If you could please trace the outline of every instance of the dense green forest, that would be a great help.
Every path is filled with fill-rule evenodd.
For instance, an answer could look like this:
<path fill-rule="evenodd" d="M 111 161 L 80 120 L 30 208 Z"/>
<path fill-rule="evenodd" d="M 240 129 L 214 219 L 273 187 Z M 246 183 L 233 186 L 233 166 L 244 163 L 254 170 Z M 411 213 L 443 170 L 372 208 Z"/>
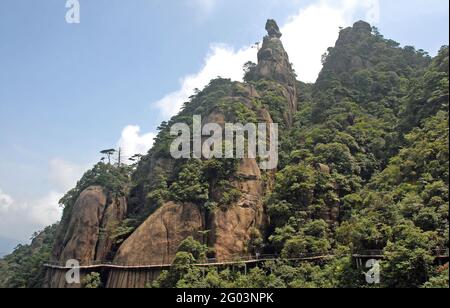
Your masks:
<path fill-rule="evenodd" d="M 240 272 L 209 270 L 206 274 L 193 265 L 201 250 L 198 244 L 189 240 L 181 246 L 173 268 L 159 278 L 154 287 L 197 287 L 201 288 L 230 287 L 280 288 L 326 287 L 367 287 L 362 270 L 356 270 L 350 257 L 351 251 L 382 250 L 385 257 L 381 264 L 382 279 L 379 287 L 448 287 L 448 265 L 436 266 L 435 259 L 436 254 L 449 248 L 449 214 L 448 183 L 449 174 L 448 71 L 448 47 L 443 47 L 436 58 L 432 59 L 423 51 L 417 51 L 412 47 L 400 48 L 398 43 L 384 39 L 375 28 L 370 36 L 349 38 L 349 42 L 330 49 L 324 57 L 324 68 L 316 85 L 298 84 L 301 104 L 295 118 L 295 126 L 282 135 L 282 165 L 276 176 L 274 191 L 267 197 L 266 204 L 271 224 L 259 245 L 267 252 L 280 254 L 283 258 L 293 258 L 303 253 L 333 254 L 337 258 L 320 265 L 303 264 L 294 266 L 289 262 L 268 262 L 262 267 L 253 268 L 246 276 Z M 339 211 L 339 221 L 334 224 L 324 221 L 322 213 L 334 210 Z M 364 61 L 366 65 L 353 65 Z"/>
<path fill-rule="evenodd" d="M 323 55 L 323 69 L 315 84 L 296 83 L 299 104 L 290 127 L 284 124 L 284 99 L 273 81 L 255 78 L 254 65 L 246 64 L 246 83 L 254 86 L 263 95 L 252 104 L 268 108 L 275 122 L 283 124 L 280 137 L 280 163 L 271 189 L 263 202 L 270 221 L 264 231 L 254 230 L 248 245 L 250 252 L 282 256 L 279 261 L 271 261 L 245 272 L 237 270 L 212 268 L 205 270 L 194 267 L 195 263 L 208 258 L 211 248 L 191 238 L 186 239 L 180 246 L 172 267 L 147 287 L 195 287 L 199 288 L 240 287 L 264 288 L 367 287 L 363 270 L 355 267 L 351 256 L 354 251 L 380 250 L 385 258 L 381 263 L 382 283 L 373 287 L 406 287 L 420 288 L 449 287 L 449 265 L 436 264 L 436 256 L 449 248 L 449 49 L 445 45 L 434 59 L 425 52 L 384 38 L 376 28 L 364 32 L 365 23 L 357 27 L 343 29 L 337 44 Z M 75 201 L 82 190 L 91 185 L 103 185 L 111 194 L 124 196 L 129 193 L 130 215 L 114 232 L 115 246 L 119 244 L 165 201 L 193 202 L 206 211 L 231 206 L 241 193 L 228 183 L 237 168 L 237 160 L 182 160 L 174 166 L 176 177 L 169 176 L 162 165 L 150 178 L 147 172 L 152 158 L 166 155 L 171 139 L 168 128 L 173 122 L 192 121 L 191 114 L 207 114 L 216 108 L 233 115 L 236 121 L 257 122 L 256 112 L 240 103 L 229 104 L 221 98 L 245 95 L 242 84 L 219 78 L 213 81 L 203 90 L 196 93 L 177 116 L 167 123 L 162 124 L 153 149 L 135 165 L 128 167 L 99 163 L 60 201 L 65 208 L 61 224 L 65 224 Z M 0 261 L 0 287 L 38 287 L 42 285 L 42 265 L 49 257 L 56 226 L 37 234 L 31 246 L 20 246 L 10 255 Z M 335 256 L 327 262 L 294 264 L 283 259 L 295 258 L 305 253 Z M 209 198 L 212 188 L 221 192 L 219 198 Z M 140 196 L 142 190 L 146 192 L 144 201 Z"/>

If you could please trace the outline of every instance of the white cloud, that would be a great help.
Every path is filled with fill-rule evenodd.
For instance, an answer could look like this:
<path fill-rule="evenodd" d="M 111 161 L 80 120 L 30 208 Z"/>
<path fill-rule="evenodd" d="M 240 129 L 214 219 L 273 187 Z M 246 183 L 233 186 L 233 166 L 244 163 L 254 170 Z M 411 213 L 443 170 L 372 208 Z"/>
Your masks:
<path fill-rule="evenodd" d="M 288 22 L 283 26 L 281 30 L 283 34 L 283 42 L 300 80 L 307 82 L 314 82 L 322 67 L 321 60 L 321 55 L 325 53 L 329 46 L 333 46 L 337 38 L 339 31 L 339 27 L 347 25 L 348 23 L 345 16 L 346 9 L 335 8 L 322 1 L 321 3 L 301 9 L 297 15 L 290 17 Z"/>
<path fill-rule="evenodd" d="M 175 115 L 179 111 L 183 104 L 190 96 L 194 94 L 194 88 L 202 89 L 213 79 L 219 76 L 225 78 L 230 78 L 233 80 L 242 80 L 243 76 L 243 65 L 248 61 L 256 62 L 256 49 L 249 47 L 245 47 L 239 50 L 236 50 L 229 46 L 222 44 L 213 44 L 204 62 L 204 65 L 198 73 L 187 76 L 181 80 L 181 86 L 179 90 L 171 93 L 154 104 L 161 112 L 164 117 L 169 117 Z"/>
<path fill-rule="evenodd" d="M 13 199 L 8 195 L 3 193 L 1 189 L 0 192 L 0 213 L 8 211 L 11 206 L 13 202 Z"/>
<path fill-rule="evenodd" d="M 380 15 L 381 11 L 380 4 L 380 0 L 343 0 L 341 9 L 342 9 L 347 18 L 352 18 L 358 13 L 362 13 L 362 18 L 369 23 L 376 24 L 380 22 Z M 330 0 L 321 0 L 326 3 L 330 3 Z"/>
<path fill-rule="evenodd" d="M 314 82 L 322 68 L 321 57 L 326 51 L 328 47 L 333 46 L 338 36 L 339 27 L 344 27 L 352 24 L 357 16 L 362 12 L 362 17 L 371 22 L 379 22 L 379 0 L 343 0 L 339 1 L 321 0 L 314 4 L 299 9 L 298 13 L 290 17 L 286 24 L 282 26 L 283 42 L 300 80 L 307 82 Z M 197 73 L 181 78 L 180 89 L 168 94 L 152 105 L 160 110 L 162 117 L 168 118 L 176 114 L 184 103 L 194 92 L 195 88 L 201 89 L 208 84 L 210 80 L 218 76 L 240 81 L 243 77 L 242 68 L 243 64 L 248 61 L 256 61 L 256 50 L 248 46 L 237 50 L 224 44 L 216 44 L 211 46 L 210 50 L 205 59 L 203 67 Z M 197 2 L 208 6 L 209 0 L 198 0 Z"/>
<path fill-rule="evenodd" d="M 284 45 L 291 58 L 300 80 L 314 82 L 321 68 L 320 58 L 329 46 L 333 46 L 337 37 L 340 26 L 347 26 L 355 21 L 356 16 L 360 16 L 370 22 L 375 23 L 379 22 L 379 0 L 342 0 L 338 1 L 322 0 L 314 4 L 302 8 L 285 23 L 282 27 Z M 0 190 L 0 236 L 25 241 L 33 232 L 53 223 L 60 219 L 62 211 L 57 202 L 66 191 L 74 186 L 87 166 L 79 166 L 56 157 L 49 164 L 49 179 L 53 188 L 49 193 L 34 201 L 19 201 Z M 194 92 L 195 88 L 202 89 L 213 79 L 219 76 L 236 80 L 242 80 L 243 74 L 242 65 L 248 61 L 256 61 L 256 49 L 247 46 L 238 49 L 222 44 L 212 44 L 202 67 L 197 73 L 189 75 L 181 79 L 180 87 L 177 91 L 170 93 L 154 104 L 155 108 L 159 109 L 162 115 L 167 118 L 177 113 L 183 104 Z M 144 154 L 152 147 L 155 134 L 151 133 L 141 133 L 140 127 L 130 125 L 123 129 L 118 145 L 123 151 L 124 157 L 130 157 L 136 154 Z M 217 0 L 190 0 L 201 15 L 209 14 L 216 8 Z"/>
<path fill-rule="evenodd" d="M 9 238 L 24 242 L 27 241 L 34 232 L 54 223 L 61 219 L 62 209 L 57 203 L 64 194 L 52 191 L 45 196 L 33 202 L 25 201 L 16 201 L 11 197 L 1 193 L 0 200 L 0 237 Z M 4 208 L 5 202 L 7 206 Z"/>
<path fill-rule="evenodd" d="M 55 187 L 59 191 L 65 192 L 71 189 L 75 186 L 77 182 L 83 174 L 88 168 L 88 166 L 81 166 L 64 160 L 60 158 L 55 158 L 50 161 L 49 166 L 49 180 Z"/>
<path fill-rule="evenodd" d="M 49 225 L 56 223 L 61 217 L 63 208 L 59 205 L 59 201 L 67 191 L 73 188 L 83 173 L 89 167 L 72 163 L 59 158 L 54 158 L 49 163 L 49 173 L 47 178 L 51 187 L 50 192 L 35 199 L 18 200 L 4 193 L 0 189 L 0 237 L 13 239 L 22 242 L 26 242 L 34 232 L 42 229 Z"/>
<path fill-rule="evenodd" d="M 54 223 L 61 219 L 62 211 L 59 201 L 67 191 L 73 188 L 86 170 L 89 168 L 89 164 L 83 165 L 79 165 L 65 160 L 61 158 L 53 158 L 49 163 L 48 174 L 46 178 L 50 186 L 49 192 L 34 199 L 29 198 L 20 200 L 7 194 L 0 190 L 0 237 L 13 239 L 23 243 L 27 242 L 30 237 L 34 232 Z M 141 134 L 139 126 L 128 126 L 123 129 L 118 145 L 122 147 L 124 156 L 131 156 L 135 154 L 144 154 L 151 148 L 155 135 L 151 133 Z"/>
<path fill-rule="evenodd" d="M 129 158 L 136 154 L 145 154 L 149 151 L 152 146 L 154 142 L 155 134 L 153 133 L 140 134 L 140 127 L 138 126 L 129 125 L 123 129 L 118 145 L 121 149 L 123 155 L 125 159 Z"/>
<path fill-rule="evenodd" d="M 282 38 L 285 48 L 288 53 L 300 80 L 306 82 L 315 82 L 319 73 L 322 68 L 321 60 L 321 56 L 327 51 L 328 47 L 334 46 L 339 34 L 339 28 L 349 26 L 356 21 L 360 14 L 366 21 L 375 24 L 379 22 L 380 8 L 379 0 L 343 0 L 339 1 L 323 0 L 316 3 L 300 9 L 296 15 L 290 17 L 281 30 L 283 34 Z"/>
<path fill-rule="evenodd" d="M 33 203 L 33 205 L 31 206 L 26 205 L 29 210 L 29 217 L 32 222 L 38 225 L 44 226 L 44 227 L 52 224 L 58 221 L 61 217 L 62 213 L 62 209 L 59 205 L 59 200 L 63 197 L 64 193 L 54 191 L 50 191 L 47 195 Z"/>

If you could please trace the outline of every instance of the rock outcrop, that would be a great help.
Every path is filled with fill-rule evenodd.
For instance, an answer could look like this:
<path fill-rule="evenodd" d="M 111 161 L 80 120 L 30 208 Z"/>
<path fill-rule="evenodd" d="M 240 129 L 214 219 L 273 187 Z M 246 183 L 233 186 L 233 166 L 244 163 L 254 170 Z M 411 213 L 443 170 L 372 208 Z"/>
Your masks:
<path fill-rule="evenodd" d="M 109 201 L 102 187 L 98 186 L 92 186 L 82 192 L 75 203 L 72 210 L 72 214 L 67 226 L 61 224 L 58 236 L 54 248 L 52 259 L 53 262 L 57 262 L 63 265 L 69 260 L 76 260 L 82 265 L 87 265 L 91 264 L 95 261 L 106 261 L 112 247 L 112 240 L 110 231 L 114 228 L 122 221 L 125 216 L 127 208 L 125 198 L 119 198 Z M 55 288 L 65 287 L 66 283 L 64 277 L 64 273 L 57 271 L 49 274 L 48 281 L 49 286 Z"/>
<path fill-rule="evenodd" d="M 267 20 L 266 28 L 268 35 L 264 37 L 262 47 L 258 53 L 258 63 L 254 71 L 254 74 L 257 79 L 267 79 L 281 84 L 286 90 L 287 105 L 285 106 L 285 121 L 288 127 L 292 126 L 293 116 L 297 109 L 297 100 L 296 77 L 287 53 L 280 39 L 282 35 L 277 24 L 274 20 Z"/>
<path fill-rule="evenodd" d="M 250 239 L 250 231 L 253 227 L 258 230 L 262 230 L 266 222 L 266 218 L 262 201 L 265 194 L 267 186 L 262 179 L 262 172 L 259 167 L 257 160 L 253 158 L 245 158 L 240 161 L 235 180 L 230 184 L 241 192 L 239 200 L 225 209 L 216 209 L 209 215 L 207 223 L 210 229 L 208 244 L 214 248 L 216 259 L 221 260 L 228 260 L 248 254 L 248 243 Z M 247 86 L 240 97 L 228 98 L 232 101 L 237 99 L 251 109 L 255 107 L 252 103 L 255 98 L 259 98 L 259 94 L 253 86 Z M 224 128 L 226 122 L 232 121 L 232 119 L 227 119 L 225 115 L 217 111 L 214 111 L 204 119 L 204 123 L 216 123 Z M 256 108 L 255 112 L 260 123 L 273 123 L 271 116 L 265 108 Z M 215 194 L 214 199 L 220 199 L 220 192 L 212 192 Z"/>
<path fill-rule="evenodd" d="M 242 179 L 232 184 L 241 191 L 242 195 L 237 203 L 226 210 L 217 209 L 212 215 L 211 234 L 216 254 L 217 260 L 229 260 L 247 254 L 248 243 L 250 239 L 250 232 L 251 228 L 262 229 L 265 222 L 265 215 L 262 200 L 264 193 L 264 185 L 262 181 L 261 172 L 255 159 L 247 159 L 242 160 L 239 167 L 238 176 Z"/>
<path fill-rule="evenodd" d="M 268 33 L 268 35 L 272 37 L 280 38 L 282 37 L 282 33 L 280 31 L 279 27 L 276 22 L 276 21 L 271 19 L 267 21 L 266 26 L 265 28 Z"/>
<path fill-rule="evenodd" d="M 369 23 L 362 21 L 357 21 L 352 27 L 348 27 L 340 31 L 339 36 L 334 47 L 329 49 L 323 68 L 319 75 L 315 86 L 318 91 L 330 86 L 334 82 L 338 80 L 345 85 L 351 84 L 352 80 L 348 75 L 353 75 L 359 71 L 369 69 L 378 63 L 372 63 L 372 59 L 379 59 L 372 54 L 377 51 L 374 47 L 370 47 L 373 42 L 372 28 Z M 383 46 L 384 43 L 377 43 L 378 46 Z M 393 53 L 391 56 L 396 57 Z"/>
<path fill-rule="evenodd" d="M 262 178 L 262 173 L 255 158 L 245 158 L 240 161 L 234 180 L 229 183 L 241 193 L 240 199 L 225 208 L 218 208 L 206 213 L 199 205 L 187 203 L 180 204 L 172 202 L 166 203 L 148 218 L 120 247 L 114 260 L 114 264 L 139 265 L 155 265 L 170 264 L 174 259 L 179 246 L 182 241 L 190 236 L 214 248 L 216 260 L 228 260 L 249 254 L 248 247 L 252 229 L 262 230 L 267 222 L 262 199 L 266 193 L 267 185 Z M 136 271 L 120 269 L 113 269 L 110 274 L 107 286 L 112 288 L 131 287 L 143 287 L 157 277 L 156 271 Z M 253 86 L 247 85 L 240 85 L 239 95 L 226 97 L 223 99 L 231 103 L 236 102 L 242 103 L 256 114 L 259 122 L 272 123 L 271 117 L 267 109 L 254 106 L 254 99 L 259 98 L 259 94 Z M 224 128 L 226 123 L 232 123 L 236 120 L 233 113 L 225 113 L 219 108 L 213 108 L 203 119 L 202 125 L 209 123 L 215 123 Z M 211 198 L 220 203 L 221 195 L 220 190 L 214 190 L 214 183 L 211 183 Z M 209 230 L 206 240 L 199 232 Z"/>
<path fill-rule="evenodd" d="M 204 218 L 198 206 L 189 203 L 183 204 L 178 204 L 170 202 L 164 205 L 148 218 L 121 246 L 114 260 L 114 264 L 135 265 L 154 265 L 171 264 L 173 261 L 178 248 L 182 241 L 191 236 L 203 243 L 203 238 L 199 232 L 204 230 L 205 224 Z M 107 286 L 110 288 L 143 288 L 149 281 L 148 273 L 136 271 L 115 270 L 110 273 Z"/>
<path fill-rule="evenodd" d="M 196 240 L 204 241 L 198 232 L 204 230 L 204 218 L 198 206 L 189 203 L 179 204 L 172 202 L 168 202 L 159 209 L 146 220 L 121 246 L 116 255 L 114 262 L 120 264 L 140 264 L 151 265 L 170 264 L 173 260 L 179 246 L 182 241 L 192 235 Z"/>
<path fill-rule="evenodd" d="M 148 216 L 140 226 L 124 241 L 115 254 L 113 264 L 127 267 L 171 264 L 182 241 L 191 236 L 214 249 L 216 259 L 225 261 L 250 254 L 249 245 L 254 230 L 263 231 L 267 220 L 263 203 L 264 197 L 272 185 L 275 171 L 261 171 L 256 158 L 241 158 L 236 174 L 229 178 L 229 184 L 240 192 L 239 199 L 231 204 L 206 211 L 199 204 L 167 202 L 160 206 L 147 201 L 147 197 L 158 184 L 155 179 L 162 175 L 168 181 L 176 180 L 177 162 L 168 155 L 147 155 L 138 167 L 134 176 L 139 179 L 128 197 L 129 203 L 128 216 Z M 220 92 L 215 99 L 222 103 L 206 109 L 202 114 L 203 124 L 215 123 L 224 128 L 226 123 L 236 123 L 242 119 L 242 114 L 251 115 L 253 121 L 270 124 L 274 122 L 269 109 L 259 101 L 268 93 L 272 93 L 274 87 L 282 102 L 278 109 L 284 110 L 284 118 L 286 126 L 292 125 L 292 118 L 297 108 L 296 80 L 287 54 L 280 39 L 282 35 L 275 21 L 269 20 L 266 26 L 268 34 L 264 39 L 264 44 L 258 54 L 259 63 L 255 68 L 255 76 L 268 84 L 267 88 L 259 89 L 254 84 L 230 83 L 232 90 Z M 78 259 L 83 263 L 108 258 L 112 245 L 111 238 L 100 236 L 109 232 L 99 232 L 114 228 L 114 222 L 122 219 L 127 211 L 122 205 L 125 201 L 108 202 L 100 187 L 92 187 L 80 195 L 66 233 L 57 250 L 57 260 Z M 108 271 L 107 288 L 142 288 L 158 277 L 159 270 L 136 270 L 132 268 L 115 268 Z M 210 199 L 220 204 L 223 192 L 215 186 L 214 179 L 210 185 Z M 59 279 L 51 286 L 65 286 Z"/>
<path fill-rule="evenodd" d="M 101 223 L 100 232 L 99 238 L 97 243 L 95 257 L 95 261 L 100 261 L 111 260 L 111 253 L 114 245 L 113 240 L 113 235 L 114 231 L 119 225 L 123 220 L 126 214 L 127 210 L 127 206 L 126 199 L 123 197 L 119 198 L 116 198 L 111 201 L 104 211 Z"/>

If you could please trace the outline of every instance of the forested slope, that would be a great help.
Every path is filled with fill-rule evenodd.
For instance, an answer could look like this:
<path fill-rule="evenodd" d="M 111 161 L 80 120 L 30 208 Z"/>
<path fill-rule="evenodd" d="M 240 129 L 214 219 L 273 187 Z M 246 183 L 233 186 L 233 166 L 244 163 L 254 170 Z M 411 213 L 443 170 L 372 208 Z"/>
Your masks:
<path fill-rule="evenodd" d="M 448 287 L 448 265 L 437 265 L 436 256 L 448 250 L 449 226 L 449 151 L 448 110 L 449 62 L 448 47 L 444 46 L 434 59 L 426 53 L 385 38 L 367 23 L 360 22 L 342 30 L 336 45 L 323 55 L 323 69 L 315 85 L 295 81 L 295 75 L 280 39 L 281 35 L 275 22 L 269 21 L 266 28 L 268 32 L 258 56 L 258 64 L 246 63 L 245 83 L 219 78 L 194 95 L 177 116 L 161 126 L 153 148 L 132 167 L 114 166 L 101 163 L 94 167 L 61 202 L 65 209 L 51 257 L 58 260 L 72 251 L 69 243 L 80 236 L 72 232 L 78 228 L 77 215 L 86 215 L 93 219 L 84 249 L 93 253 L 85 261 L 101 257 L 125 263 L 158 261 L 174 263 L 172 269 L 146 285 L 157 287 L 367 287 L 363 270 L 355 268 L 351 254 L 370 250 L 382 251 L 381 284 L 377 287 Z M 257 160 L 218 160 L 172 159 L 169 152 L 171 141 L 170 126 L 178 121 L 192 125 L 192 115 L 202 115 L 205 120 L 221 124 L 227 122 L 280 123 L 280 162 L 276 171 L 259 170 Z M 203 272 L 192 264 L 213 257 L 224 260 L 234 255 L 279 254 L 280 260 L 263 264 L 247 273 L 211 268 Z M 0 270 L 7 273 L 0 282 L 5 286 L 38 286 L 45 282 L 40 273 L 35 280 L 23 281 L 23 246 L 0 262 Z M 104 201 L 96 205 L 106 209 L 98 217 L 84 206 L 83 191 L 93 186 L 103 187 Z M 334 255 L 328 262 L 294 264 L 284 260 L 305 254 Z M 49 253 L 46 245 L 26 263 L 35 268 L 27 272 L 35 273 Z M 103 277 L 111 286 L 124 277 Z M 158 237 L 167 231 L 167 238 Z"/>

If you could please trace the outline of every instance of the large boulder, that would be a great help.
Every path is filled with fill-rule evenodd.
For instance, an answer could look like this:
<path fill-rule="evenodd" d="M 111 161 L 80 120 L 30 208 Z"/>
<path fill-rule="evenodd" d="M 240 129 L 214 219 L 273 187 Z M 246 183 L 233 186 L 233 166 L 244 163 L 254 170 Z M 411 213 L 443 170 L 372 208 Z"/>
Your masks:
<path fill-rule="evenodd" d="M 265 28 L 268 33 L 268 35 L 272 37 L 281 38 L 282 36 L 282 34 L 280 30 L 278 25 L 275 20 L 269 19 L 266 24 L 266 26 Z"/>
<path fill-rule="evenodd" d="M 107 203 L 107 197 L 101 186 L 94 186 L 88 188 L 81 193 L 74 206 L 72 211 L 72 215 L 66 232 L 64 238 L 63 245 L 59 259 L 59 261 L 64 262 L 71 259 L 78 260 L 81 264 L 86 263 L 88 264 L 96 259 L 96 248 L 99 238 L 102 219 Z"/>
<path fill-rule="evenodd" d="M 171 202 L 167 202 L 153 214 L 122 244 L 115 257 L 114 264 L 120 264 L 128 266 L 139 265 L 166 265 L 172 263 L 179 247 L 182 241 L 191 236 L 203 243 L 203 237 L 200 232 L 204 230 L 205 226 L 205 220 L 198 206 L 190 203 L 178 204 Z M 151 280 L 157 277 L 156 271 L 144 271 L 112 270 L 109 276 L 107 287 L 112 288 L 142 288 Z"/>
<path fill-rule="evenodd" d="M 104 212 L 101 223 L 100 235 L 97 244 L 95 258 L 96 261 L 101 261 L 110 260 L 112 256 L 111 255 L 114 244 L 113 234 L 123 220 L 126 215 L 127 211 L 127 205 L 125 196 L 120 198 L 114 198 L 109 204 Z"/>
<path fill-rule="evenodd" d="M 114 260 L 115 263 L 131 265 L 141 264 L 150 265 L 170 264 L 173 260 L 181 242 L 191 235 L 195 238 L 201 240 L 199 232 L 203 230 L 204 224 L 204 218 L 198 206 L 190 203 L 181 204 L 177 204 L 173 202 L 169 202 L 165 204 L 153 214 L 122 244 L 118 251 Z"/>
<path fill-rule="evenodd" d="M 127 206 L 125 198 L 109 198 L 102 187 L 98 186 L 91 186 L 82 192 L 74 204 L 71 217 L 67 225 L 61 224 L 58 236 L 54 248 L 52 259 L 64 266 L 68 260 L 76 260 L 82 265 L 89 265 L 96 261 L 106 261 L 111 251 L 113 244 L 111 233 L 123 220 L 127 211 Z M 53 271 L 48 272 L 47 279 L 48 287 L 57 288 L 69 287 L 66 283 L 64 271 Z M 71 287 L 76 287 L 80 285 L 71 285 Z"/>

